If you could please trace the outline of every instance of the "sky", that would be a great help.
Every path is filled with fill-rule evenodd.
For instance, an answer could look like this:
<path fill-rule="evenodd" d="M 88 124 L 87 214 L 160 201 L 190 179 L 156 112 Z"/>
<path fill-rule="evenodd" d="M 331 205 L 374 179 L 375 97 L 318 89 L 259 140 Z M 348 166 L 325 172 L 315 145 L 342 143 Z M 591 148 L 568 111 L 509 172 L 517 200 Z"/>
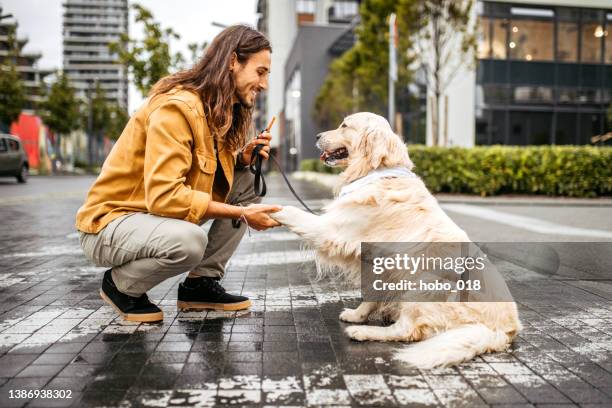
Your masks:
<path fill-rule="evenodd" d="M 155 19 L 160 22 L 163 28 L 170 27 L 182 36 L 180 40 L 171 43 L 171 51 L 181 51 L 187 59 L 191 55 L 186 45 L 195 42 L 199 44 L 205 41 L 210 42 L 222 29 L 211 24 L 215 22 L 228 25 L 238 23 L 246 23 L 254 26 L 257 20 L 256 7 L 256 0 L 142 0 L 137 2 L 151 10 Z M 0 0 L 0 6 L 3 10 L 2 14 L 12 14 L 19 24 L 17 33 L 19 37 L 26 37 L 30 40 L 25 48 L 26 52 L 42 53 L 42 57 L 39 61 L 39 67 L 47 69 L 60 69 L 62 65 L 62 0 Z M 131 114 L 142 103 L 142 97 L 134 87 L 130 87 L 129 96 L 129 110 Z M 133 13 L 131 13 L 130 35 L 138 37 L 142 34 L 133 21 Z"/>

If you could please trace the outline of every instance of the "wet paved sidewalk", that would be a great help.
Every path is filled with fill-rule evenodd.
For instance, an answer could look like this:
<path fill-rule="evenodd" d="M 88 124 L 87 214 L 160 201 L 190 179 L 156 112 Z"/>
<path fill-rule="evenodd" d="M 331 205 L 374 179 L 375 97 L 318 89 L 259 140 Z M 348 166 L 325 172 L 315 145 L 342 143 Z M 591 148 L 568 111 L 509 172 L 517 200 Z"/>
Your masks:
<path fill-rule="evenodd" d="M 164 282 L 148 294 L 164 309 L 165 321 L 157 326 L 122 322 L 98 296 L 102 268 L 92 267 L 82 255 L 72 226 L 73 216 L 82 200 L 71 196 L 48 199 L 0 202 L 2 220 L 0 239 L 0 406 L 120 406 L 124 407 L 207 406 L 516 406 L 612 406 L 612 293 L 610 281 L 537 280 L 527 271 L 515 273 L 509 282 L 516 295 L 525 329 L 509 352 L 487 355 L 455 368 L 426 371 L 412 370 L 392 360 L 393 352 L 405 345 L 371 342 L 360 343 L 347 340 L 337 315 L 343 308 L 358 305 L 358 292 L 339 287 L 327 280 L 315 282 L 313 255 L 301 249 L 300 240 L 285 229 L 278 228 L 246 237 L 230 263 L 223 285 L 229 290 L 242 293 L 252 298 L 254 306 L 247 312 L 176 313 L 177 286 L 182 277 Z M 293 203 L 280 178 L 269 178 L 270 203 Z M 316 208 L 330 195 L 316 186 L 301 182 L 297 188 Z M 27 391 L 38 391 L 38 398 L 28 398 Z"/>

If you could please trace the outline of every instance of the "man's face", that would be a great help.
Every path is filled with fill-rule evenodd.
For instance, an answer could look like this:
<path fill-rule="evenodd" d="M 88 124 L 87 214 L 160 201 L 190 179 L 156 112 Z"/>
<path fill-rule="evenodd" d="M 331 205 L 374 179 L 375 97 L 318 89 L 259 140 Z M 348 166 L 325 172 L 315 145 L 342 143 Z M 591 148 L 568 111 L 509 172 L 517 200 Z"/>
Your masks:
<path fill-rule="evenodd" d="M 236 61 L 232 61 L 232 71 L 236 85 L 236 89 L 234 97 L 235 102 L 240 102 L 244 107 L 253 108 L 256 97 L 259 92 L 268 88 L 268 77 L 270 73 L 271 56 L 269 50 L 264 50 L 251 55 L 249 59 L 243 65 Z"/>

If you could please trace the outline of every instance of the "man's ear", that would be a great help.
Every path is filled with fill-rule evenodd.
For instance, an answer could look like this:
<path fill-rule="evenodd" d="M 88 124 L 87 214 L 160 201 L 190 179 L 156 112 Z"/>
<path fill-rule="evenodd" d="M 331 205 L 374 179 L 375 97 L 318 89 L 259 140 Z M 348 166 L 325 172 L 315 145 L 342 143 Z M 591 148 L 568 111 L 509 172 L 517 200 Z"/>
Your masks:
<path fill-rule="evenodd" d="M 230 58 L 230 69 L 229 67 L 230 72 L 237 70 L 238 66 L 239 62 L 238 64 L 237 54 L 234 52 L 233 52 Z"/>

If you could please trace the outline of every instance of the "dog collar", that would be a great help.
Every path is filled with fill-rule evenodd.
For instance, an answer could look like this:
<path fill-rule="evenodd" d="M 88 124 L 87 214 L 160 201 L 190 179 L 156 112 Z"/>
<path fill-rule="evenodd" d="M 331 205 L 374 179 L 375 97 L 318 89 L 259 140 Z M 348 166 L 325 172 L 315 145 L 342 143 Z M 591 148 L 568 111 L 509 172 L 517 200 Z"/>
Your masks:
<path fill-rule="evenodd" d="M 349 194 L 362 187 L 382 178 L 395 177 L 416 177 L 416 175 L 406 167 L 394 167 L 392 168 L 385 168 L 372 170 L 367 175 L 352 182 L 342 187 L 339 194 L 339 197 Z"/>

